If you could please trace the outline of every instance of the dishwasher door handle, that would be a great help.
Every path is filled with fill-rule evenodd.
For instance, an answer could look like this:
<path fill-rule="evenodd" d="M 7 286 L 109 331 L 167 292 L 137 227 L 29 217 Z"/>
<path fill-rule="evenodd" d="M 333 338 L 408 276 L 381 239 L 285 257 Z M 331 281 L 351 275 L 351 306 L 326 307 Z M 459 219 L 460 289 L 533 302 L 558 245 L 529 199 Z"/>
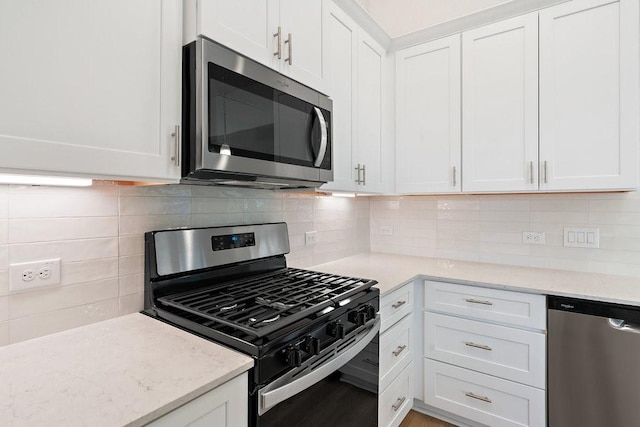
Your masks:
<path fill-rule="evenodd" d="M 610 327 L 617 330 L 627 332 L 635 333 L 640 334 L 640 325 L 636 324 L 632 324 L 625 321 L 626 320 L 620 319 L 608 318 L 607 321 Z"/>

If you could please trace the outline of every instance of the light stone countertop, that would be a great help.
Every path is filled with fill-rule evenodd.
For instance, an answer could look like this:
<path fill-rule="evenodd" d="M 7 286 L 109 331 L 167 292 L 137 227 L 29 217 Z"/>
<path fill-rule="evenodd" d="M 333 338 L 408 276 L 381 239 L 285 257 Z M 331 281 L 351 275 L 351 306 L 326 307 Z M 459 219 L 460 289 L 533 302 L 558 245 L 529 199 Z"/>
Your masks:
<path fill-rule="evenodd" d="M 0 426 L 136 426 L 145 424 L 250 369 L 254 365 L 251 358 L 154 319 L 141 314 L 133 314 L 0 348 Z"/>
<path fill-rule="evenodd" d="M 493 264 L 378 253 L 366 253 L 315 266 L 309 269 L 330 273 L 378 280 L 378 287 L 383 295 L 419 276 L 425 279 L 519 291 L 524 292 L 570 297 L 640 306 L 640 278 L 591 273 L 585 273 L 537 268 L 522 267 Z"/>

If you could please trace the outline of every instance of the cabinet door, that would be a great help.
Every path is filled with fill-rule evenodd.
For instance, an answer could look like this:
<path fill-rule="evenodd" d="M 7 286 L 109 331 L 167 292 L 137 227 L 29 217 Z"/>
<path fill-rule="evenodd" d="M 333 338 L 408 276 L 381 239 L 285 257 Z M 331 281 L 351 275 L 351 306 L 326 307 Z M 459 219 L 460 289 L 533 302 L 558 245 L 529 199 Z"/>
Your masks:
<path fill-rule="evenodd" d="M 3 58 L 0 74 L 0 168 L 6 172 L 28 171 L 125 179 L 178 180 L 180 171 L 169 158 L 175 154 L 175 144 L 171 133 L 180 122 L 181 52 L 182 5 L 180 0 L 94 0 L 87 2 L 64 0 L 0 1 L 0 52 Z"/>
<path fill-rule="evenodd" d="M 463 191 L 469 192 L 537 190 L 538 126 L 538 24 L 537 12 L 462 33 L 463 52 L 462 91 L 463 117 L 462 121 L 463 145 Z"/>
<path fill-rule="evenodd" d="M 357 65 L 358 33 L 358 28 L 354 21 L 337 6 L 332 4 L 326 25 L 328 38 L 326 48 L 327 61 L 329 65 L 328 76 L 333 104 L 332 124 L 333 162 L 334 180 L 321 188 L 331 190 L 354 191 L 356 184 L 354 143 L 357 139 L 356 134 L 356 88 L 354 82 Z"/>
<path fill-rule="evenodd" d="M 639 102 L 639 31 L 639 4 L 637 0 L 583 0 L 569 2 L 540 12 L 540 160 L 542 164 L 541 188 L 548 190 L 579 190 L 630 189 L 638 186 Z"/>
<path fill-rule="evenodd" d="M 385 50 L 362 30 L 359 35 L 358 50 L 358 64 L 356 78 L 358 102 L 357 109 L 358 142 L 357 147 L 357 162 L 365 167 L 360 177 L 365 183 L 358 187 L 358 191 L 367 192 L 378 192 L 383 191 L 385 183 L 384 169 L 386 168 L 384 156 L 384 149 L 382 137 L 383 127 L 383 119 L 382 115 L 384 82 Z"/>
<path fill-rule="evenodd" d="M 323 60 L 323 25 L 328 18 L 328 2 L 324 0 L 280 0 L 280 23 L 283 33 L 282 72 L 294 79 L 324 93 L 328 93 L 325 87 L 325 74 L 328 68 Z"/>
<path fill-rule="evenodd" d="M 197 34 L 202 35 L 270 67 L 278 69 L 284 57 L 282 50 L 280 58 L 277 57 L 278 47 L 277 33 L 279 24 L 279 0 L 197 0 Z M 195 7 L 192 1 L 184 4 L 190 7 Z M 284 36 L 281 29 L 281 38 Z"/>
<path fill-rule="evenodd" d="M 460 99 L 461 72 L 460 55 L 460 34 L 400 51 L 396 53 L 396 149 L 397 157 L 396 161 L 397 191 L 401 193 L 447 193 L 460 191 L 461 132 Z"/>
<path fill-rule="evenodd" d="M 187 403 L 162 417 L 151 422 L 147 426 L 154 427 L 177 427 L 181 426 L 198 427 L 214 426 L 219 427 L 246 427 L 248 423 L 248 398 L 247 387 L 248 375 L 244 373 L 239 376 L 223 384 L 217 388 Z"/>

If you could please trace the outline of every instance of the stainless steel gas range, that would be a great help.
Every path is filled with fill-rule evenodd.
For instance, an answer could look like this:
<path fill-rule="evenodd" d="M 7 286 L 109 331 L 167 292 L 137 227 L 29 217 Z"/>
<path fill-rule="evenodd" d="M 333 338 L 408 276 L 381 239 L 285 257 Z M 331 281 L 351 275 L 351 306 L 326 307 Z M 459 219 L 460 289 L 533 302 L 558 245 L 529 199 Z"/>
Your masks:
<path fill-rule="evenodd" d="M 290 250 L 286 223 L 266 224 L 153 231 L 145 234 L 145 313 L 158 319 L 252 356 L 255 362 L 247 386 L 249 397 L 249 425 L 254 427 L 289 426 L 377 426 L 378 372 L 379 290 L 372 287 L 376 281 L 329 274 L 287 267 L 285 256 Z"/>

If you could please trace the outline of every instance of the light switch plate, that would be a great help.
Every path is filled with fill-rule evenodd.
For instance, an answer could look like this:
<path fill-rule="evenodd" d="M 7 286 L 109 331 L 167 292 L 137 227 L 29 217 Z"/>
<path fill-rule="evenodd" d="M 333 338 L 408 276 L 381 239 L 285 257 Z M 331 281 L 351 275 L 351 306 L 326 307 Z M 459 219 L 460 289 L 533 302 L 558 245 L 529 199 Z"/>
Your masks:
<path fill-rule="evenodd" d="M 564 246 L 567 247 L 594 248 L 599 248 L 599 228 L 586 228 L 564 227 Z"/>

